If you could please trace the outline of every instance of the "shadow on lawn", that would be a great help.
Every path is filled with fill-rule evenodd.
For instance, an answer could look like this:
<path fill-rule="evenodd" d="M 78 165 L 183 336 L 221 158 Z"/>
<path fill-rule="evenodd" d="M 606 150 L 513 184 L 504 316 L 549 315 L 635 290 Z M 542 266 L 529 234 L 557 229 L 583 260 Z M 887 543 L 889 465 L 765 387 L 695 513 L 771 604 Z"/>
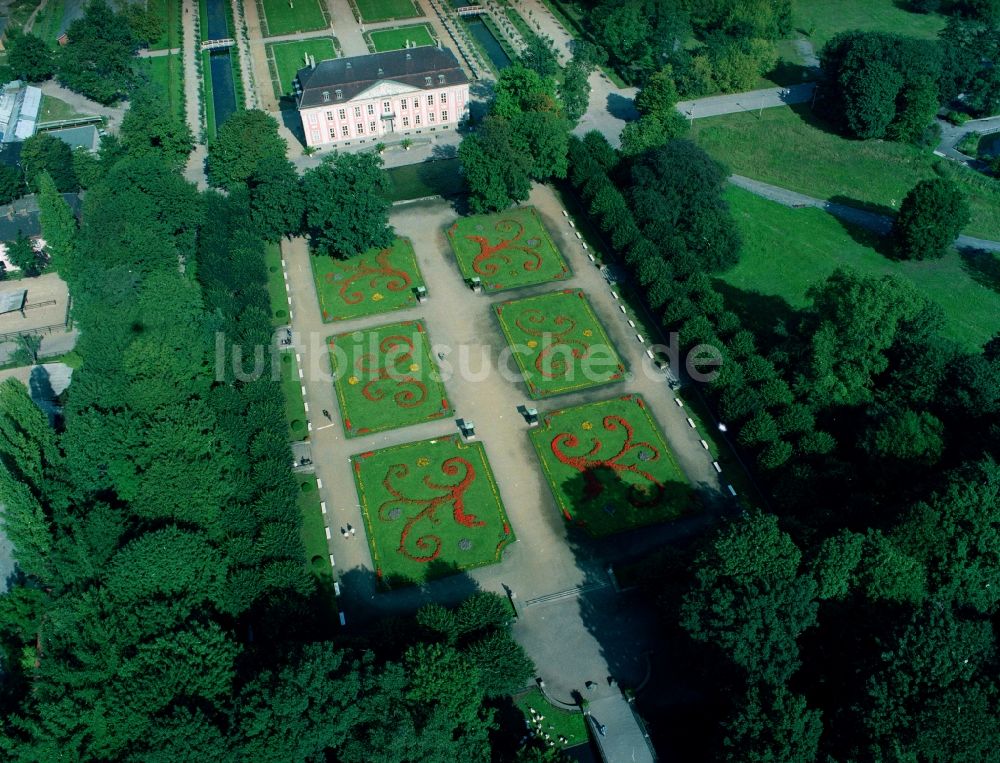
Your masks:
<path fill-rule="evenodd" d="M 880 230 L 874 230 L 875 220 L 872 227 L 836 215 L 832 215 L 845 231 L 856 243 L 874 250 L 883 256 L 892 259 L 896 259 L 893 239 L 891 233 L 891 222 L 882 223 Z M 862 217 L 869 213 L 883 216 L 893 220 L 896 216 L 896 211 L 886 205 L 869 204 L 841 195 L 837 195 L 830 198 L 830 203 L 856 208 Z"/>
<path fill-rule="evenodd" d="M 724 298 L 726 308 L 735 312 L 746 326 L 760 336 L 760 346 L 771 346 L 771 342 L 784 334 L 784 327 L 795 317 L 797 312 L 784 298 L 740 289 L 716 277 L 712 282 L 714 287 Z"/>
<path fill-rule="evenodd" d="M 963 270 L 976 282 L 1000 294 L 1000 257 L 997 253 L 973 248 L 959 248 L 959 254 L 961 258 Z"/>

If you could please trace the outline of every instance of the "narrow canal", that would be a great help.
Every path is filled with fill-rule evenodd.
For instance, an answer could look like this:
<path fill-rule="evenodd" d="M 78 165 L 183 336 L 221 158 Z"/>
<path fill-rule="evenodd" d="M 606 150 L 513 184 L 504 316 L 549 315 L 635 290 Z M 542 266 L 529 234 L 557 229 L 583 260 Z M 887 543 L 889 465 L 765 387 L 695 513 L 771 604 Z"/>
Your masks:
<path fill-rule="evenodd" d="M 210 76 L 211 80 L 208 91 L 211 95 L 214 109 L 214 129 L 219 127 L 235 112 L 237 107 L 232 56 L 230 49 L 211 50 L 208 55 L 209 66 L 207 72 L 203 72 L 203 76 Z M 204 0 L 207 20 L 207 35 L 202 35 L 207 39 L 224 39 L 231 36 L 227 23 L 227 12 L 225 0 Z"/>
<path fill-rule="evenodd" d="M 486 53 L 495 68 L 501 70 L 510 66 L 512 61 L 492 32 L 478 16 L 464 17 L 463 22 L 471 34 Z"/>

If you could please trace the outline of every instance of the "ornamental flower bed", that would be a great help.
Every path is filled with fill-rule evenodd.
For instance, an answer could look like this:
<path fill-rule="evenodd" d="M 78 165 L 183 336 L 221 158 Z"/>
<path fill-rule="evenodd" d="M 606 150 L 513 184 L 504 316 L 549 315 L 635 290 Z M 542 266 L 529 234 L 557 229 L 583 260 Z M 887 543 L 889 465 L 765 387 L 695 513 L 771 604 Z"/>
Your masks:
<path fill-rule="evenodd" d="M 456 435 L 361 453 L 351 459 L 374 566 L 379 580 L 387 587 L 416 583 L 462 570 L 499 562 L 505 547 L 516 538 L 510 526 L 482 445 L 478 443 L 465 443 Z"/>
<path fill-rule="evenodd" d="M 477 215 L 460 218 L 446 230 L 463 276 L 467 279 L 480 277 L 484 290 L 491 292 L 567 279 L 571 271 L 549 235 L 535 209 L 531 207 L 522 207 L 491 215 Z"/>
<path fill-rule="evenodd" d="M 398 237 L 391 247 L 386 249 L 374 249 L 344 260 L 326 256 L 310 256 L 320 308 L 325 322 L 351 319 L 416 306 L 415 288 L 425 285 L 410 240 Z"/>
<path fill-rule="evenodd" d="M 424 325 L 418 321 L 407 321 L 364 330 L 338 334 L 328 339 L 335 388 L 347 436 L 354 437 L 445 417 L 452 412 L 437 366 L 431 356 L 430 345 Z"/>
<path fill-rule="evenodd" d="M 536 399 L 576 391 L 623 380 L 627 372 L 624 364 L 612 345 L 584 293 L 577 290 L 566 290 L 499 304 L 494 307 L 503 331 L 531 397 Z"/>
<path fill-rule="evenodd" d="M 539 427 L 531 432 L 531 438 L 556 501 L 566 520 L 581 527 L 593 536 L 601 536 L 674 519 L 696 507 L 693 493 L 641 395 L 628 395 L 610 400 L 561 410 L 545 416 Z"/>

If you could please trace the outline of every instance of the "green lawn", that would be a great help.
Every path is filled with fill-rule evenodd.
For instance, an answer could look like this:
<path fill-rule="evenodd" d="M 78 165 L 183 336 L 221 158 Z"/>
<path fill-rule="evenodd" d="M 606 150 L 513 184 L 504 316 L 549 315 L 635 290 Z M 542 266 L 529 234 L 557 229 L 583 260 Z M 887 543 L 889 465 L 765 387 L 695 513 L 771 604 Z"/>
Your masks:
<path fill-rule="evenodd" d="M 485 290 L 489 292 L 538 284 L 569 277 L 570 269 L 553 243 L 534 207 L 522 207 L 490 215 L 475 215 L 461 218 L 446 230 L 463 276 L 467 279 L 479 277 Z"/>
<path fill-rule="evenodd" d="M 359 331 L 347 332 L 333 336 L 329 341 L 335 388 L 343 417 L 345 432 L 350 437 L 407 426 L 444 417 L 451 412 L 439 371 L 430 354 L 430 344 L 424 325 L 418 321 L 407 321 Z"/>
<path fill-rule="evenodd" d="M 39 113 L 39 122 L 40 124 L 78 118 L 79 117 L 90 116 L 77 111 L 68 103 L 52 96 L 44 95 L 42 97 Z"/>
<path fill-rule="evenodd" d="M 295 73 L 306 66 L 304 58 L 306 54 L 312 55 L 317 63 L 337 57 L 334 38 L 313 38 L 305 40 L 291 42 L 273 43 L 267 45 L 267 58 L 271 64 L 272 81 L 276 98 L 292 95 Z"/>
<path fill-rule="evenodd" d="M 298 366 L 295 359 L 295 352 L 289 349 L 281 352 L 279 356 L 281 384 L 286 404 L 286 416 L 289 426 L 289 436 L 292 441 L 305 440 L 308 436 L 307 416 L 304 406 L 302 394 L 302 381 L 298 374 Z"/>
<path fill-rule="evenodd" d="M 408 239 L 398 237 L 390 248 L 380 250 L 372 249 L 365 253 L 343 260 L 327 256 L 311 256 L 314 278 L 320 307 L 324 322 L 349 319 L 410 307 L 417 304 L 415 289 L 424 284 L 411 243 Z"/>
<path fill-rule="evenodd" d="M 266 245 L 265 256 L 265 262 L 268 272 L 268 291 L 270 300 L 272 323 L 275 327 L 289 324 L 287 294 L 283 274 L 279 244 L 270 243 Z"/>
<path fill-rule="evenodd" d="M 146 72 L 152 83 L 158 87 L 168 109 L 177 117 L 183 119 L 184 113 L 183 72 L 182 58 L 180 54 L 168 55 L 136 59 L 137 64 L 142 71 Z"/>
<path fill-rule="evenodd" d="M 386 170 L 392 184 L 386 195 L 390 201 L 410 200 L 431 196 L 456 196 L 466 193 L 464 177 L 461 173 L 459 160 L 455 158 L 422 162 L 390 168 Z"/>
<path fill-rule="evenodd" d="M 515 539 L 482 445 L 478 443 L 463 443 L 458 435 L 406 444 L 357 455 L 351 459 L 373 561 L 378 579 L 387 586 L 415 583 L 500 561 L 504 547 Z"/>
<path fill-rule="evenodd" d="M 794 4 L 794 25 L 801 33 L 808 34 L 817 51 L 833 36 L 842 31 L 855 30 L 891 32 L 918 38 L 934 38 L 945 25 L 945 18 L 937 14 L 916 14 L 903 9 L 904 4 L 898 0 L 797 0 Z"/>
<path fill-rule="evenodd" d="M 534 689 L 515 699 L 515 705 L 522 712 L 529 723 L 532 735 L 548 734 L 556 743 L 556 748 L 567 748 L 586 742 L 588 738 L 585 717 L 581 712 L 573 712 L 553 706 L 547 700 L 539 689 Z M 559 742 L 560 737 L 566 738 L 566 742 Z"/>
<path fill-rule="evenodd" d="M 583 292 L 576 290 L 566 290 L 508 302 L 494 306 L 506 339 L 532 398 L 541 398 L 589 388 L 622 380 L 625 375 L 625 368 Z"/>
<path fill-rule="evenodd" d="M 146 0 L 146 7 L 164 21 L 164 32 L 160 39 L 150 45 L 151 49 L 180 48 L 180 0 Z"/>
<path fill-rule="evenodd" d="M 295 476 L 299 487 L 298 507 L 302 517 L 300 535 L 305 551 L 306 559 L 313 574 L 323 581 L 329 581 L 332 577 L 332 570 L 329 559 L 329 551 L 326 539 L 326 532 L 315 475 L 301 474 Z"/>
<path fill-rule="evenodd" d="M 428 45 L 434 45 L 437 41 L 432 29 L 427 23 L 373 31 L 366 35 L 375 52 L 381 52 Z"/>
<path fill-rule="evenodd" d="M 556 501 L 566 520 L 581 526 L 592 536 L 601 536 L 671 520 L 694 508 L 692 491 L 641 396 L 627 395 L 622 397 L 561 410 L 546 415 L 538 428 L 531 431 L 531 438 Z"/>
<path fill-rule="evenodd" d="M 384 20 L 410 18 L 425 15 L 414 0 L 355 0 L 362 21 L 369 22 L 386 21 Z"/>
<path fill-rule="evenodd" d="M 266 28 L 266 36 L 273 36 L 318 30 L 326 28 L 328 24 L 318 0 L 258 0 L 258 7 L 262 7 Z"/>
<path fill-rule="evenodd" d="M 732 172 L 821 198 L 835 199 L 885 212 L 897 210 L 906 193 L 920 180 L 944 174 L 958 182 L 969 199 L 973 214 L 972 220 L 963 232 L 976 237 L 1000 240 L 1000 182 L 953 165 L 944 160 L 906 145 L 887 141 L 858 141 L 839 136 L 812 113 L 807 105 L 785 108 L 766 109 L 761 113 L 743 113 L 695 120 L 691 136 L 713 156 L 727 165 Z"/>
<path fill-rule="evenodd" d="M 732 296 L 753 314 L 747 317 L 752 322 L 768 324 L 775 320 L 776 308 L 772 300 L 760 298 L 777 297 L 795 309 L 807 305 L 806 293 L 809 288 L 819 284 L 840 266 L 875 275 L 893 274 L 912 283 L 920 291 L 942 307 L 947 318 L 942 332 L 972 350 L 1000 330 L 1000 257 L 986 254 L 981 256 L 963 255 L 953 250 L 942 261 L 900 262 L 889 259 L 865 243 L 857 242 L 838 220 L 818 209 L 791 209 L 732 187 L 726 192 L 744 239 L 740 263 L 722 276 L 721 281 L 742 292 Z"/>

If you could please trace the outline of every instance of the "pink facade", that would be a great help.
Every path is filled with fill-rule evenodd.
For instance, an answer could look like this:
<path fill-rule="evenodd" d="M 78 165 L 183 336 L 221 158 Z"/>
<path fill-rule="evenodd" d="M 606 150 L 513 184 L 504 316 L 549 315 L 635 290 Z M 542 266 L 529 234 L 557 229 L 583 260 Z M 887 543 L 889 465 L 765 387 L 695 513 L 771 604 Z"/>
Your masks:
<path fill-rule="evenodd" d="M 469 88 L 467 83 L 458 83 L 436 87 L 421 88 L 386 79 L 378 82 L 349 100 L 338 100 L 338 92 L 333 88 L 322 93 L 322 104 L 301 109 L 300 113 L 307 146 L 319 146 L 358 140 L 379 142 L 389 138 L 398 138 L 445 129 L 454 129 L 468 113 Z"/>

